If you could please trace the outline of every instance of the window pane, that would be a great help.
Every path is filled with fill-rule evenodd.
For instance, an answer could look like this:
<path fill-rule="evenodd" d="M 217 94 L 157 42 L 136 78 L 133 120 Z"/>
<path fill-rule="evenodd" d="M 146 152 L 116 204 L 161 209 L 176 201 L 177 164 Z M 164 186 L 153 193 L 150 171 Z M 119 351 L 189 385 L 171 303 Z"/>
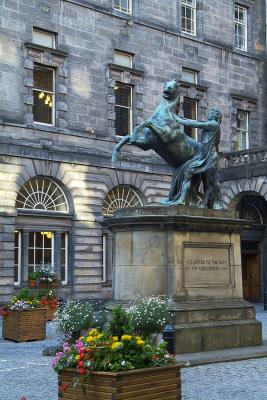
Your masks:
<path fill-rule="evenodd" d="M 44 239 L 44 248 L 51 248 L 52 238 L 52 232 L 47 232 L 43 235 Z"/>
<path fill-rule="evenodd" d="M 37 264 L 39 265 L 43 264 L 43 250 L 41 249 L 35 249 L 35 262 L 37 266 Z"/>
<path fill-rule="evenodd" d="M 51 33 L 51 34 L 49 33 L 33 29 L 33 43 L 47 47 L 52 48 L 54 48 L 55 40 L 55 35 Z"/>
<path fill-rule="evenodd" d="M 41 232 L 36 232 L 35 235 L 35 247 L 40 248 L 44 247 L 43 246 L 43 234 L 42 236 Z"/>
<path fill-rule="evenodd" d="M 33 118 L 35 122 L 39 122 L 48 124 L 52 124 L 53 122 L 52 118 L 53 108 L 52 104 L 53 102 L 53 97 L 52 95 L 45 92 L 42 92 L 33 90 L 34 99 L 33 112 Z M 48 97 L 49 95 L 50 100 L 49 102 Z M 43 95 L 43 97 L 39 97 Z"/>
<path fill-rule="evenodd" d="M 14 266 L 14 282 L 18 283 L 17 282 L 19 281 L 18 272 L 18 266 L 16 263 Z"/>
<path fill-rule="evenodd" d="M 28 261 L 30 265 L 34 265 L 34 249 L 29 249 L 28 256 Z"/>
<path fill-rule="evenodd" d="M 130 55 L 125 54 L 118 52 L 114 52 L 114 62 L 115 64 L 131 68 L 132 66 L 132 56 Z"/>
<path fill-rule="evenodd" d="M 44 68 L 39 66 L 35 66 L 33 72 L 34 84 L 34 88 L 36 89 L 53 92 L 53 71 L 52 69 Z"/>
<path fill-rule="evenodd" d="M 29 247 L 33 247 L 34 245 L 34 232 L 30 232 L 29 235 Z"/>
<path fill-rule="evenodd" d="M 116 85 L 117 89 L 115 91 L 115 99 L 116 105 L 119 105 L 127 107 L 131 107 L 131 88 L 127 86 L 123 86 L 118 84 Z"/>
<path fill-rule="evenodd" d="M 182 69 L 182 80 L 188 82 L 193 83 L 197 83 L 197 74 L 196 72 L 185 69 Z"/>
<path fill-rule="evenodd" d="M 184 103 L 184 117 L 187 119 L 191 119 L 196 120 L 197 116 L 196 114 L 197 106 L 197 102 L 193 100 L 185 98 Z M 184 126 L 184 132 L 189 136 L 195 139 L 196 139 L 196 128 L 187 126 Z"/>
<path fill-rule="evenodd" d="M 119 107 L 115 107 L 116 120 L 115 121 L 116 135 L 123 136 L 124 136 L 130 133 L 130 110 L 126 108 Z"/>
<path fill-rule="evenodd" d="M 44 257 L 43 262 L 46 263 L 52 263 L 51 250 L 52 249 L 45 249 L 44 252 Z"/>

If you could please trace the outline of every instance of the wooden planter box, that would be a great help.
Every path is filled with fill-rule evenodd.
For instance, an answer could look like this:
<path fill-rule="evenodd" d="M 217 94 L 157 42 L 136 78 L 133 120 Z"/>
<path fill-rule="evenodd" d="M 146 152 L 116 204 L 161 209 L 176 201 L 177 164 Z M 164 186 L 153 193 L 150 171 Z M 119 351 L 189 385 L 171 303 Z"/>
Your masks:
<path fill-rule="evenodd" d="M 46 335 L 46 313 L 45 308 L 37 308 L 30 310 L 14 310 L 12 311 L 8 310 L 8 315 L 3 318 L 3 327 L 2 334 L 4 339 L 12 340 L 17 342 L 21 342 L 35 340 L 44 340 Z"/>
<path fill-rule="evenodd" d="M 160 367 L 132 370 L 115 373 L 109 372 L 93 372 L 86 382 L 86 394 L 84 395 L 80 384 L 74 390 L 73 385 L 73 379 L 82 377 L 76 369 L 71 369 L 60 371 L 58 375 L 59 379 L 59 399 L 74 400 L 165 400 L 181 400 L 181 394 L 180 366 L 171 366 L 167 367 Z"/>
<path fill-rule="evenodd" d="M 56 308 L 51 306 L 50 304 L 48 304 L 44 305 L 44 306 L 46 310 L 46 319 L 47 321 L 51 321 L 52 320 L 55 313 L 57 309 L 57 306 Z"/>

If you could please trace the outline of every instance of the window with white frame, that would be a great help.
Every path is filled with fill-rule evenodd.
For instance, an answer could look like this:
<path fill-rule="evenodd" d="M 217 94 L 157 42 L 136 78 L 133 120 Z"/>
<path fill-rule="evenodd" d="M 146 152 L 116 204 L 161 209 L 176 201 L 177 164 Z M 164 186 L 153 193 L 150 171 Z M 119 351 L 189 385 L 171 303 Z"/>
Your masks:
<path fill-rule="evenodd" d="M 132 68 L 132 55 L 122 52 L 118 51 L 114 51 L 114 64 L 119 65 L 130 68 Z"/>
<path fill-rule="evenodd" d="M 50 32 L 44 31 L 37 28 L 33 28 L 33 43 L 46 47 L 51 48 L 55 48 L 55 34 Z"/>
<path fill-rule="evenodd" d="M 34 85 L 33 90 L 34 103 L 33 108 L 33 118 L 34 122 L 42 123 L 43 124 L 54 125 L 55 115 L 55 84 L 54 69 L 38 65 L 35 65 L 33 72 Z"/>
<path fill-rule="evenodd" d="M 197 120 L 197 101 L 189 98 L 184 98 L 183 108 L 184 112 L 184 118 L 193 120 Z M 184 130 L 185 134 L 196 140 L 198 139 L 197 134 L 197 128 L 188 126 L 184 126 Z"/>
<path fill-rule="evenodd" d="M 239 110 L 237 112 L 237 150 L 245 150 L 249 148 L 249 135 L 248 128 L 249 118 L 249 114 L 247 111 Z"/>
<path fill-rule="evenodd" d="M 114 87 L 115 93 L 115 125 L 116 135 L 121 136 L 125 136 L 132 131 L 132 87 L 121 83 L 117 82 Z"/>
<path fill-rule="evenodd" d="M 198 83 L 197 79 L 198 77 L 197 72 L 186 68 L 182 68 L 182 81 L 191 83 L 196 84 Z"/>
<path fill-rule="evenodd" d="M 20 285 L 21 281 L 21 231 L 17 230 L 15 232 L 15 239 L 14 252 L 15 250 L 14 259 L 14 284 L 16 285 Z"/>
<path fill-rule="evenodd" d="M 114 9 L 128 14 L 132 14 L 132 0 L 114 0 Z"/>
<path fill-rule="evenodd" d="M 245 51 L 247 51 L 247 9 L 241 5 L 235 4 L 234 11 L 235 32 L 235 48 Z"/>
<path fill-rule="evenodd" d="M 103 215 L 112 215 L 117 210 L 121 208 L 126 208 L 142 206 L 143 203 L 138 193 L 134 189 L 129 186 L 124 185 L 116 186 L 109 191 L 104 200 L 102 210 Z"/>
<path fill-rule="evenodd" d="M 196 35 L 196 0 L 181 0 L 181 28 L 182 32 L 193 35 Z"/>
<path fill-rule="evenodd" d="M 54 247 L 53 232 L 49 231 L 43 232 L 36 231 L 38 232 L 30 232 L 29 235 L 28 259 L 28 274 L 35 271 L 44 264 L 49 264 L 54 265 L 54 259 L 53 255 Z"/>
<path fill-rule="evenodd" d="M 62 284 L 67 284 L 68 280 L 68 235 L 67 233 L 63 233 L 62 235 L 61 233 L 61 255 L 60 259 L 61 275 L 61 280 Z"/>

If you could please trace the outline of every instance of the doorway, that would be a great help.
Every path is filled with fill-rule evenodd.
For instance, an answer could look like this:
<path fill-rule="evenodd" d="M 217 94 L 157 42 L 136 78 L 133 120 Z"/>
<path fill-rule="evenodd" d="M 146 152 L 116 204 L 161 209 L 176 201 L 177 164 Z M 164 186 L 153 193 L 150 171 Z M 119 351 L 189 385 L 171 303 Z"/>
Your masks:
<path fill-rule="evenodd" d="M 251 253 L 243 250 L 241 254 L 242 258 L 242 270 L 243 292 L 243 296 L 245 300 L 252 302 L 260 302 L 261 298 L 261 279 L 260 258 L 260 254 L 255 252 Z"/>

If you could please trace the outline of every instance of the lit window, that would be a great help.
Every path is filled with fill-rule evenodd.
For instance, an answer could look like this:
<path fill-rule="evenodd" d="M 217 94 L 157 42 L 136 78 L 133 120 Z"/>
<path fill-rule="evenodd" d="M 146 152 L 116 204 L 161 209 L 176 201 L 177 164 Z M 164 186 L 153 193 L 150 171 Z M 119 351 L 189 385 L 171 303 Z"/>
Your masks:
<path fill-rule="evenodd" d="M 128 86 L 120 83 L 116 83 L 115 88 L 115 121 L 116 135 L 120 136 L 124 136 L 130 133 L 132 129 L 132 90 L 131 86 Z"/>
<path fill-rule="evenodd" d="M 114 9 L 128 14 L 132 14 L 132 0 L 114 0 Z"/>
<path fill-rule="evenodd" d="M 120 65 L 126 67 L 132 68 L 132 56 L 128 54 L 121 52 L 115 51 L 114 54 L 114 64 Z"/>
<path fill-rule="evenodd" d="M 197 120 L 197 102 L 198 101 L 186 98 L 184 100 L 184 118 L 193 120 Z M 184 130 L 185 134 L 196 140 L 197 140 L 197 128 L 192 127 L 188 126 L 184 126 Z"/>
<path fill-rule="evenodd" d="M 63 233 L 61 236 L 61 263 L 60 261 L 61 269 L 61 280 L 62 284 L 67 284 L 68 278 L 68 235 L 67 233 Z"/>
<path fill-rule="evenodd" d="M 55 48 L 55 34 L 47 32 L 33 28 L 33 43 L 44 46 L 50 48 Z"/>
<path fill-rule="evenodd" d="M 196 0 L 181 0 L 181 20 L 182 32 L 184 32 L 192 35 L 196 35 Z"/>
<path fill-rule="evenodd" d="M 14 259 L 14 284 L 16 285 L 20 285 L 21 281 L 21 232 L 19 231 L 15 231 L 15 244 L 14 248 L 15 252 Z"/>
<path fill-rule="evenodd" d="M 54 71 L 53 69 L 35 65 L 33 72 L 34 83 L 33 94 L 34 98 L 33 113 L 33 118 L 34 122 L 42 123 L 45 124 L 54 125 L 54 103 L 55 99 L 54 88 Z"/>
<path fill-rule="evenodd" d="M 142 206 L 143 205 L 142 201 L 140 197 L 136 191 L 130 187 L 122 185 L 119 185 L 110 190 L 105 199 L 103 205 L 102 211 L 103 215 L 112 215 L 117 210 L 121 208 L 126 208 Z"/>
<path fill-rule="evenodd" d="M 198 72 L 194 71 L 184 68 L 182 68 L 182 81 L 188 82 L 191 83 L 197 84 L 197 73 Z"/>
<path fill-rule="evenodd" d="M 248 112 L 244 111 L 238 110 L 237 115 L 237 150 L 244 150 L 249 148 L 248 126 Z"/>
<path fill-rule="evenodd" d="M 236 4 L 235 7 L 235 15 L 234 19 L 235 23 L 235 48 L 245 51 L 247 50 L 247 9 L 244 7 Z"/>
<path fill-rule="evenodd" d="M 30 232 L 29 235 L 28 259 L 28 273 L 35 271 L 44 264 L 49 264 L 53 265 L 53 246 L 54 242 L 53 237 L 53 232 Z"/>

